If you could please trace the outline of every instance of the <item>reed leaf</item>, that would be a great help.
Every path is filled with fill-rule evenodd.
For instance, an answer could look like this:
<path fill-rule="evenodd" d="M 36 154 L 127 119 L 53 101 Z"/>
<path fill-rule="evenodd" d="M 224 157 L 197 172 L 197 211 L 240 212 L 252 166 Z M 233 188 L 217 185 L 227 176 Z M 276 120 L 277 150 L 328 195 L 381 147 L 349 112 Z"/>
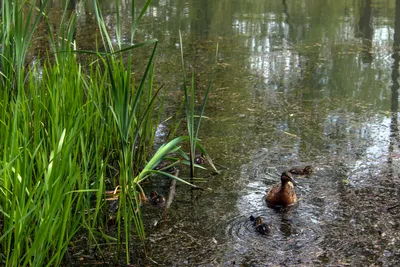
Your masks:
<path fill-rule="evenodd" d="M 188 161 L 190 162 L 190 175 L 193 179 L 195 175 L 194 171 L 196 167 L 194 161 L 196 154 L 196 147 L 200 145 L 198 137 L 199 132 L 201 123 L 209 94 L 211 89 L 212 81 L 214 75 L 215 67 L 211 75 L 202 103 L 200 114 L 196 115 L 194 111 L 195 109 L 195 85 L 194 72 L 192 72 L 191 81 L 190 86 L 187 86 L 187 80 L 185 66 L 184 62 L 183 49 L 182 34 L 179 30 L 180 50 L 181 54 L 182 76 L 183 81 L 184 101 L 186 117 L 189 145 L 189 157 Z M 206 152 L 203 147 L 201 152 L 208 156 L 206 158 L 212 168 L 218 173 L 218 171 L 213 163 L 211 159 Z M 217 62 L 218 49 L 217 45 L 215 61 L 215 66 Z M 197 118 L 197 121 L 194 119 Z"/>

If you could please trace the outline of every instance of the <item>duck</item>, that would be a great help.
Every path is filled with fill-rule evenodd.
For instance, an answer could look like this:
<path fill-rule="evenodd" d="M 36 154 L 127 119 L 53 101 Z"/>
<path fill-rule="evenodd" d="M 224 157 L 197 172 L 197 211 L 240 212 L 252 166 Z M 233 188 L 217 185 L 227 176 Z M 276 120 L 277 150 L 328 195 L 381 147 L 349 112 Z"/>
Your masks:
<path fill-rule="evenodd" d="M 152 191 L 150 194 L 150 199 L 152 204 L 156 205 L 161 207 L 165 205 L 165 198 L 161 195 L 159 195 L 156 191 Z"/>
<path fill-rule="evenodd" d="M 194 162 L 196 164 L 200 165 L 205 163 L 206 161 L 206 159 L 203 153 L 201 153 L 201 154 L 195 157 Z"/>
<path fill-rule="evenodd" d="M 308 175 L 312 173 L 313 171 L 313 170 L 312 166 L 308 165 L 303 168 L 293 168 L 288 171 L 289 173 L 297 175 Z"/>
<path fill-rule="evenodd" d="M 266 199 L 267 203 L 271 206 L 280 206 L 284 207 L 292 205 L 296 203 L 297 202 L 297 198 L 296 193 L 294 189 L 294 185 L 296 184 L 290 172 L 285 171 L 281 175 L 281 182 L 276 184 L 268 191 Z"/>
<path fill-rule="evenodd" d="M 270 233 L 271 230 L 270 229 L 269 225 L 263 222 L 263 220 L 261 216 L 255 217 L 251 215 L 250 218 L 251 221 L 253 221 L 253 225 L 255 226 L 256 231 L 262 235 L 266 235 Z"/>

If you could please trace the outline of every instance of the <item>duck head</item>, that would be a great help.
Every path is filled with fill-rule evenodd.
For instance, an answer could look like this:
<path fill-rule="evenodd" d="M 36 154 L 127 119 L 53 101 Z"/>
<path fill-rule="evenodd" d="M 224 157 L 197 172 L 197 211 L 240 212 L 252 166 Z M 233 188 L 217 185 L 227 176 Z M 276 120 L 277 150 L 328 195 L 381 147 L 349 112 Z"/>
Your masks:
<path fill-rule="evenodd" d="M 312 166 L 308 165 L 306 166 L 305 166 L 303 171 L 304 171 L 305 174 L 311 174 L 313 171 Z"/>
<path fill-rule="evenodd" d="M 282 185 L 287 184 L 285 183 L 290 182 L 294 185 L 296 185 L 296 183 L 294 179 L 293 178 L 292 174 L 289 172 L 283 172 L 281 175 L 281 179 Z"/>

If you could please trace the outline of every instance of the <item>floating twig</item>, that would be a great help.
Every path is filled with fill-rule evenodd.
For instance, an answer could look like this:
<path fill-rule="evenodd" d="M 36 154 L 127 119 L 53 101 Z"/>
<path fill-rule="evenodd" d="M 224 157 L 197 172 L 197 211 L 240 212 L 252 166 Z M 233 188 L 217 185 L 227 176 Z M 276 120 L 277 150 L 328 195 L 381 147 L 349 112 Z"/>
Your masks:
<path fill-rule="evenodd" d="M 176 180 L 174 179 L 172 179 L 169 191 L 166 202 L 165 207 L 165 209 L 168 209 L 172 203 L 173 199 L 175 195 L 176 187 Z M 174 175 L 177 176 L 178 176 L 179 172 L 179 170 L 176 170 Z"/>
<path fill-rule="evenodd" d="M 393 206 L 387 208 L 387 211 L 389 211 L 395 208 L 400 207 L 400 204 L 397 204 Z"/>

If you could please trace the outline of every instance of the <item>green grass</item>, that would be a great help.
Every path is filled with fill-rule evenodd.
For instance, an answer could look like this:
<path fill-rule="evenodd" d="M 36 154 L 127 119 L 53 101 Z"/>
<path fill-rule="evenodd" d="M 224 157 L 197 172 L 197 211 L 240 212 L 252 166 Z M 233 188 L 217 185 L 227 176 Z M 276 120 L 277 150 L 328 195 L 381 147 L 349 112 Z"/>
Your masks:
<path fill-rule="evenodd" d="M 113 45 L 104 23 L 101 12 L 96 2 L 95 9 L 103 47 L 107 52 L 91 51 L 77 51 L 74 44 L 75 16 L 63 14 L 58 32 L 50 32 L 49 39 L 52 48 L 34 64 L 27 64 L 27 50 L 40 20 L 47 21 L 46 10 L 47 1 L 41 1 L 41 4 L 22 1 L 1 1 L 0 76 L 0 110 L 0 266 L 51 266 L 61 264 L 73 237 L 80 231 L 87 234 L 90 246 L 97 246 L 99 235 L 108 238 L 105 233 L 107 205 L 105 199 L 105 187 L 120 187 L 117 221 L 118 261 L 123 259 L 128 265 L 132 248 L 131 234 L 135 232 L 142 241 L 145 237 L 139 197 L 143 194 L 142 182 L 155 174 L 164 176 L 194 186 L 183 179 L 156 169 L 157 165 L 172 154 L 187 156 L 180 147 L 181 143 L 190 142 L 190 165 L 193 170 L 196 145 L 206 156 L 213 167 L 212 162 L 198 139 L 200 123 L 211 85 L 210 81 L 199 117 L 194 114 L 194 84 L 189 89 L 184 88 L 189 135 L 174 138 L 154 151 L 155 128 L 161 116 L 162 100 L 158 98 L 163 87 L 154 88 L 154 66 L 158 40 L 152 39 L 122 48 L 120 23 L 116 26 L 117 44 Z M 151 55 L 143 68 L 145 73 L 136 81 L 132 72 L 132 57 L 145 49 L 151 50 Z M 131 39 L 133 44 L 135 31 L 152 0 L 148 0 L 138 13 L 132 6 Z M 90 63 L 84 65 L 77 59 L 80 54 L 88 54 Z M 175 156 L 175 163 L 185 162 Z M 106 178 L 111 179 L 111 184 L 106 184 Z M 196 128 L 193 122 L 198 117 Z M 117 21 L 121 20 L 117 10 Z"/>
<path fill-rule="evenodd" d="M 188 164 L 190 168 L 190 177 L 193 178 L 195 177 L 195 166 L 196 148 L 198 148 L 203 156 L 204 156 L 210 165 L 214 170 L 217 174 L 219 172 L 216 168 L 206 150 L 200 143 L 199 134 L 201 123 L 206 105 L 211 88 L 215 67 L 212 72 L 202 103 L 199 116 L 195 114 L 195 81 L 194 77 L 195 77 L 194 71 L 191 76 L 190 86 L 187 85 L 187 76 L 185 68 L 183 52 L 183 48 L 182 35 L 179 31 L 181 54 L 182 76 L 183 81 L 184 101 L 185 113 L 186 117 L 188 145 L 190 151 L 188 159 Z M 215 66 L 217 62 L 218 47 L 217 45 L 215 60 Z"/>

